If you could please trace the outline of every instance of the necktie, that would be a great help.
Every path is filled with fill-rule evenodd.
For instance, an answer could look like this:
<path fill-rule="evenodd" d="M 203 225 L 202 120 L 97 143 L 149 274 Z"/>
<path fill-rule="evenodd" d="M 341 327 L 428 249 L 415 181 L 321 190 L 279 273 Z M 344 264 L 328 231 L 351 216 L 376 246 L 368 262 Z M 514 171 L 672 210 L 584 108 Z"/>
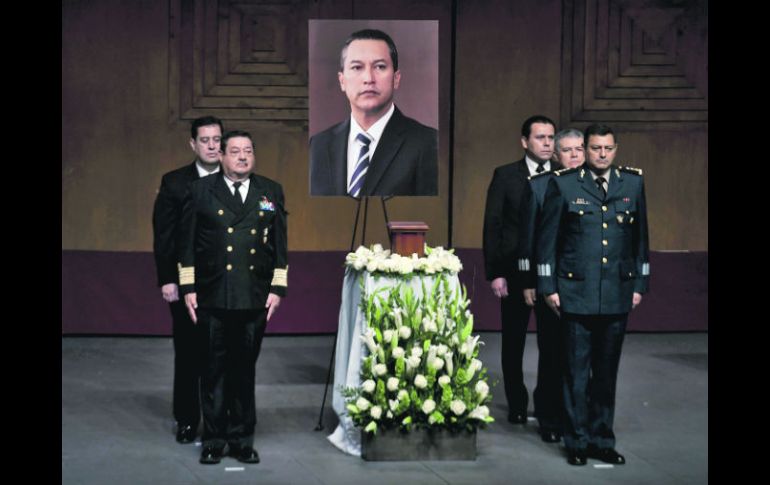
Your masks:
<path fill-rule="evenodd" d="M 603 198 L 606 198 L 607 193 L 604 187 L 605 179 L 602 177 L 596 177 L 595 181 L 599 189 L 602 194 Z"/>
<path fill-rule="evenodd" d="M 362 145 L 349 187 L 348 193 L 353 197 L 357 197 L 364 182 L 370 159 L 369 154 L 369 145 L 371 141 L 368 137 L 361 133 L 359 133 L 355 139 L 362 144 Z"/>
<path fill-rule="evenodd" d="M 233 184 L 234 192 L 233 197 L 234 195 L 234 199 L 239 205 L 243 204 L 243 202 L 239 189 L 242 184 L 241 182 L 234 182 Z"/>
<path fill-rule="evenodd" d="M 546 162 L 539 162 L 537 167 L 535 171 L 537 172 L 535 173 L 541 173 L 545 170 L 544 167 L 544 163 Z"/>

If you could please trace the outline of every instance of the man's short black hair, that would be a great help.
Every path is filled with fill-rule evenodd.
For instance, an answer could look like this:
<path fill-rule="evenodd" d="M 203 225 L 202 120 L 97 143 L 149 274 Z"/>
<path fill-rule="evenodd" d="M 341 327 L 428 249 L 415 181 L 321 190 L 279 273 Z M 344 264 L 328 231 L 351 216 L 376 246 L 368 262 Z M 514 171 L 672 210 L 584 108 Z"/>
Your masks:
<path fill-rule="evenodd" d="M 197 118 L 191 122 L 191 137 L 194 141 L 197 137 L 199 127 L 213 125 L 218 125 L 220 128 L 220 132 L 224 133 L 223 125 L 221 120 L 213 116 L 207 116 L 203 117 Z"/>
<path fill-rule="evenodd" d="M 521 131 L 522 137 L 529 138 L 531 132 L 531 128 L 534 123 L 551 124 L 554 128 L 554 132 L 556 129 L 556 124 L 549 118 L 543 115 L 534 115 L 525 120 L 522 126 Z"/>
<path fill-rule="evenodd" d="M 224 134 L 221 140 L 220 149 L 223 153 L 225 153 L 229 139 L 236 137 L 244 137 L 248 138 L 251 142 L 252 147 L 254 147 L 254 142 L 252 137 L 250 133 L 245 131 L 239 130 L 233 130 Z"/>
<path fill-rule="evenodd" d="M 614 144 L 618 142 L 617 136 L 614 132 L 609 126 L 602 124 L 593 124 L 588 126 L 585 130 L 584 135 L 584 142 L 587 146 L 590 136 L 600 136 L 613 135 Z"/>
<path fill-rule="evenodd" d="M 380 40 L 386 42 L 389 49 L 394 71 L 398 71 L 398 53 L 395 44 L 390 36 L 381 30 L 373 29 L 364 29 L 352 33 L 345 41 L 341 50 L 340 57 L 340 72 L 344 71 L 344 60 L 347 49 L 350 43 L 356 40 Z"/>

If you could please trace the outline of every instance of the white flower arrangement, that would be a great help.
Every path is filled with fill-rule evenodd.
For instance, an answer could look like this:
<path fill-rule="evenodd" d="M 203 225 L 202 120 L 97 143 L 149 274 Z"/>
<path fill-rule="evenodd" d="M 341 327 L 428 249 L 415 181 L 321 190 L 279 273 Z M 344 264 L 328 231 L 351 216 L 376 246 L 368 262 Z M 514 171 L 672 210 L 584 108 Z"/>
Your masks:
<path fill-rule="evenodd" d="M 414 273 L 432 275 L 446 273 L 457 273 L 462 270 L 462 264 L 459 259 L 454 253 L 454 249 L 447 250 L 440 246 L 434 248 L 424 245 L 424 257 L 418 257 L 415 252 L 409 257 L 400 255 L 384 249 L 379 243 L 368 248 L 360 245 L 355 252 L 347 253 L 345 265 L 357 271 L 365 270 L 375 275 L 382 274 L 393 276 L 409 276 Z"/>
<path fill-rule="evenodd" d="M 448 277 L 445 273 L 438 275 L 430 289 L 423 280 L 423 297 L 417 297 L 409 285 L 402 282 L 390 287 L 382 287 L 370 294 L 363 294 L 361 303 L 366 322 L 366 329 L 360 337 L 369 353 L 361 362 L 361 387 L 343 389 L 348 413 L 354 423 L 366 432 L 376 433 L 378 429 L 439 427 L 454 430 L 473 430 L 494 421 L 487 405 L 492 399 L 483 362 L 478 359 L 480 342 L 478 336 L 472 336 L 473 316 L 468 309 L 470 304 L 464 287 L 450 291 Z M 371 251 L 376 254 L 386 254 L 376 245 Z"/>

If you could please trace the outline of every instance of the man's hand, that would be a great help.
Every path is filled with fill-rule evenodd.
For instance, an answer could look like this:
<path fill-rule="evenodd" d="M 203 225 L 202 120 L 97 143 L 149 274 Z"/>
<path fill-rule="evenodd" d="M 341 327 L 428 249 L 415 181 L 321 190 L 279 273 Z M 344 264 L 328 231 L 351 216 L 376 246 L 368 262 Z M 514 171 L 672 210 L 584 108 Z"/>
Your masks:
<path fill-rule="evenodd" d="M 536 290 L 533 288 L 528 288 L 523 290 L 523 296 L 526 304 L 531 307 L 534 306 L 537 298 L 536 295 Z"/>
<path fill-rule="evenodd" d="M 174 302 L 179 300 L 178 291 L 178 285 L 174 283 L 164 284 L 161 288 L 163 299 L 169 303 Z"/>
<path fill-rule="evenodd" d="M 503 298 L 508 296 L 508 291 L 507 282 L 504 277 L 499 277 L 494 279 L 491 283 L 491 287 L 493 292 L 495 296 L 499 298 Z"/>
<path fill-rule="evenodd" d="M 267 316 L 267 320 L 269 323 L 270 318 L 280 305 L 281 301 L 281 297 L 273 293 L 269 293 L 265 306 L 268 310 Z"/>
<path fill-rule="evenodd" d="M 632 309 L 634 309 L 640 304 L 642 300 L 642 295 L 639 293 L 635 292 L 633 293 L 632 304 Z"/>
<path fill-rule="evenodd" d="M 560 317 L 560 299 L 558 293 L 553 293 L 553 294 L 546 296 L 545 300 L 548 307 L 552 309 Z"/>
<path fill-rule="evenodd" d="M 189 293 L 185 295 L 185 304 L 187 308 L 189 314 L 194 324 L 197 324 L 197 317 L 195 309 L 197 309 L 197 293 Z"/>

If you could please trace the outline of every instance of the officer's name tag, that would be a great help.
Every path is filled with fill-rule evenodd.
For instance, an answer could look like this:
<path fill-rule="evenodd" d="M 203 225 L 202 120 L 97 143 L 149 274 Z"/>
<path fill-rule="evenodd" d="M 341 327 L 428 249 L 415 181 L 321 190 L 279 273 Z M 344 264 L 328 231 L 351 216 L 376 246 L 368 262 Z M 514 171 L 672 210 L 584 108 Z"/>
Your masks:
<path fill-rule="evenodd" d="M 581 205 L 591 205 L 591 202 L 586 200 L 582 198 L 577 198 L 576 200 L 572 202 L 572 204 Z"/>
<path fill-rule="evenodd" d="M 270 201 L 268 200 L 266 196 L 262 196 L 262 198 L 259 203 L 259 206 L 260 210 L 272 211 L 276 211 L 275 210 L 274 204 Z"/>

